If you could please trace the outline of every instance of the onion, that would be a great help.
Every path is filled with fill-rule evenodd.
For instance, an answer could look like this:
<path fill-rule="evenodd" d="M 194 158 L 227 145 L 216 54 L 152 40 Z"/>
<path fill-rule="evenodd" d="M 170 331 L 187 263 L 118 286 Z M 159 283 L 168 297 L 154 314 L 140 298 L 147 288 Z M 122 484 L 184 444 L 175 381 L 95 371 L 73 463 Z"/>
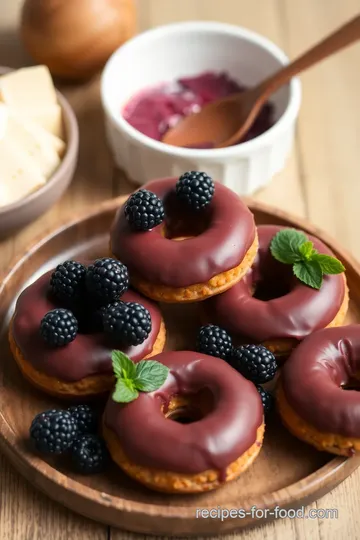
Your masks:
<path fill-rule="evenodd" d="M 136 12 L 134 0 L 26 0 L 22 9 L 21 26 L 21 35 L 26 49 L 36 62 L 47 65 L 53 75 L 74 79 L 82 79 L 91 77 L 102 67 L 114 50 L 135 34 L 136 28 Z"/>

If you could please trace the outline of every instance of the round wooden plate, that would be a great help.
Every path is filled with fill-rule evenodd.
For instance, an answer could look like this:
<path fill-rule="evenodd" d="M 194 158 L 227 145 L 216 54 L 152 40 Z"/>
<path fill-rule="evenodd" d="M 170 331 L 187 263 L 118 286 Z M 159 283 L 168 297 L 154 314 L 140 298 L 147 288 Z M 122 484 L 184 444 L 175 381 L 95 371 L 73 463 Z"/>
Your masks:
<path fill-rule="evenodd" d="M 181 496 L 159 494 L 148 490 L 130 479 L 114 466 L 104 475 L 84 477 L 73 474 L 61 460 L 44 461 L 32 452 L 28 442 L 28 428 L 35 414 L 50 407 L 62 405 L 33 389 L 21 376 L 10 354 L 6 334 L 7 326 L 15 300 L 23 287 L 43 272 L 70 257 L 93 257 L 106 255 L 108 246 L 108 233 L 115 211 L 122 199 L 117 199 L 107 203 L 96 212 L 62 228 L 34 245 L 22 258 L 13 264 L 8 275 L 4 277 L 0 286 L 1 361 L 0 366 L 0 442 L 2 450 L 21 474 L 50 497 L 76 511 L 95 520 L 136 532 L 172 535 L 193 535 L 214 534 L 261 523 L 260 510 L 255 517 L 253 508 L 269 510 L 268 519 L 274 517 L 273 507 L 296 508 L 314 500 L 330 490 L 348 476 L 360 464 L 359 457 L 343 458 L 321 453 L 295 439 L 285 430 L 276 414 L 268 421 L 263 449 L 253 466 L 236 481 L 229 483 L 219 490 L 201 495 Z M 323 233 L 308 223 L 256 202 L 248 201 L 258 224 L 271 223 L 301 228 L 319 237 L 331 247 L 346 266 L 351 298 L 351 306 L 347 322 L 360 322 L 360 267 L 345 251 Z M 195 304 L 186 306 L 162 306 L 168 330 L 167 348 L 174 349 L 192 348 L 195 331 L 199 324 L 197 309 Z M 197 509 L 243 509 L 247 514 L 243 517 L 222 519 L 197 517 Z"/>

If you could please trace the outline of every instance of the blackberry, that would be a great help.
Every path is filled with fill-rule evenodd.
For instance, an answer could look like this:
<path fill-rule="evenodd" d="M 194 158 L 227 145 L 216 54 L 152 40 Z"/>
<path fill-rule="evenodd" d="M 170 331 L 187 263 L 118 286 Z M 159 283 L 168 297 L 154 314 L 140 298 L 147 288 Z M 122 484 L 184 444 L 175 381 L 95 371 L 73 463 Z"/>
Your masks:
<path fill-rule="evenodd" d="M 274 399 L 271 393 L 263 389 L 261 385 L 256 385 L 256 387 L 260 395 L 263 405 L 264 410 L 264 414 L 267 415 L 272 409 L 274 405 Z"/>
<path fill-rule="evenodd" d="M 56 267 L 51 276 L 50 285 L 51 290 L 58 299 L 65 301 L 80 299 L 85 289 L 85 283 L 86 267 L 80 263 L 70 260 L 68 260 Z"/>
<path fill-rule="evenodd" d="M 44 453 L 61 454 L 67 451 L 73 443 L 78 433 L 78 429 L 76 421 L 69 412 L 55 409 L 43 412 L 37 415 L 32 422 L 30 429 L 30 438 L 34 441 L 36 449 L 40 452 Z"/>
<path fill-rule="evenodd" d="M 47 313 L 41 321 L 40 329 L 40 333 L 45 342 L 52 347 L 61 347 L 67 345 L 75 339 L 78 331 L 78 324 L 77 320 L 71 311 L 63 308 L 57 308 Z"/>
<path fill-rule="evenodd" d="M 104 441 L 96 435 L 92 434 L 85 434 L 76 439 L 72 447 L 71 457 L 75 468 L 78 472 L 85 474 L 92 474 L 101 472 L 105 467 L 108 461 L 108 453 Z"/>
<path fill-rule="evenodd" d="M 92 310 L 90 315 L 91 321 L 91 327 L 93 330 L 93 332 L 102 332 L 104 331 L 103 324 L 103 316 L 108 308 L 111 306 L 116 306 L 123 302 L 121 301 L 117 301 L 119 302 L 113 302 L 106 305 L 104 305 L 94 310 Z"/>
<path fill-rule="evenodd" d="M 269 381 L 273 379 L 276 373 L 277 367 L 277 362 L 272 352 L 262 345 L 243 345 L 233 350 L 231 361 L 233 367 L 245 377 L 250 380 L 255 384 L 261 384 Z"/>
<path fill-rule="evenodd" d="M 203 172 L 190 171 L 183 174 L 179 179 L 176 185 L 176 193 L 178 197 L 192 208 L 196 210 L 200 210 L 209 204 L 211 201 L 215 191 L 215 186 L 212 178 Z"/>
<path fill-rule="evenodd" d="M 77 423 L 78 429 L 79 434 L 95 433 L 97 429 L 98 420 L 98 416 L 92 408 L 88 405 L 84 404 L 68 407 L 68 411 Z"/>
<path fill-rule="evenodd" d="M 163 222 L 165 214 L 162 201 L 157 195 L 146 189 L 141 189 L 130 196 L 125 205 L 124 210 L 125 216 L 131 228 L 136 231 L 148 231 Z"/>
<path fill-rule="evenodd" d="M 104 331 L 111 335 L 125 345 L 138 345 L 144 342 L 149 335 L 152 327 L 151 317 L 149 311 L 143 306 L 138 303 L 130 302 L 121 302 L 108 306 L 103 313 L 103 323 Z"/>
<path fill-rule="evenodd" d="M 232 342 L 231 338 L 224 329 L 212 324 L 209 324 L 201 327 L 197 336 L 196 349 L 199 352 L 227 360 L 230 356 L 232 351 Z"/>
<path fill-rule="evenodd" d="M 86 275 L 86 286 L 88 291 L 100 304 L 104 305 L 118 300 L 120 296 L 126 292 L 129 286 L 129 275 L 127 267 L 124 264 L 117 260 L 109 258 L 104 258 L 98 259 L 88 267 Z"/>

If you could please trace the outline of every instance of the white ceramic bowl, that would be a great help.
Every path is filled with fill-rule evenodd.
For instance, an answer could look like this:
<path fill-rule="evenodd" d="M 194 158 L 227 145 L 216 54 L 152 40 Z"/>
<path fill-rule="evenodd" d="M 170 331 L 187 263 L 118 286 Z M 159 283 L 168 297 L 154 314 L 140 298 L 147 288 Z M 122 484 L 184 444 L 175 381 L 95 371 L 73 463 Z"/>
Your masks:
<path fill-rule="evenodd" d="M 202 170 L 240 194 L 250 194 L 268 183 L 272 176 L 282 169 L 293 142 L 295 125 L 301 101 L 301 88 L 299 80 L 293 79 L 290 84 L 274 94 L 272 101 L 275 106 L 275 124 L 265 133 L 250 141 L 224 149 L 200 150 L 174 147 L 151 139 L 133 128 L 122 116 L 122 109 L 131 97 L 139 91 L 160 83 L 176 80 L 180 77 L 200 74 L 205 71 L 226 71 L 238 82 L 252 86 L 288 62 L 286 55 L 275 45 L 264 37 L 240 27 L 214 22 L 186 22 L 156 28 L 139 35 L 129 41 L 114 53 L 106 64 L 102 77 L 101 90 L 108 139 L 116 164 L 125 170 L 129 177 L 140 185 L 152 179 L 165 176 L 178 176 L 189 170 Z"/>

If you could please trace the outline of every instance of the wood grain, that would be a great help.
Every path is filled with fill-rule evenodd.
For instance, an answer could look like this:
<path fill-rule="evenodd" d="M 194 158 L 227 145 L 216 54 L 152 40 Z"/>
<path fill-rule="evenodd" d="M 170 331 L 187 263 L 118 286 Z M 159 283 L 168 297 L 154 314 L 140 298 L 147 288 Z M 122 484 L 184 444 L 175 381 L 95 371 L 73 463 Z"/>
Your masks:
<path fill-rule="evenodd" d="M 360 110 L 358 106 L 360 91 L 360 78 L 358 70 L 360 52 L 358 44 L 302 76 L 303 88 L 303 100 L 294 150 L 284 171 L 275 178 L 269 187 L 257 194 L 257 199 L 291 211 L 300 216 L 307 216 L 338 239 L 360 259 L 359 231 L 360 227 L 358 165 L 358 150 L 360 139 Z M 281 47 L 293 58 L 319 38 L 360 11 L 359 0 L 241 0 L 138 0 L 140 30 L 174 21 L 195 19 L 216 20 L 243 25 L 266 35 Z M 95 205 L 109 196 L 127 192 L 130 188 L 123 174 L 116 171 L 114 175 L 104 139 L 98 135 L 101 123 L 94 126 L 91 119 L 100 120 L 97 82 L 87 85 L 83 88 L 69 87 L 64 91 L 74 105 L 81 108 L 81 136 L 87 139 L 87 151 L 82 150 L 82 164 L 71 188 L 66 196 L 52 211 L 24 231 L 7 241 L 0 243 L 0 269 L 5 269 L 16 253 L 23 253 L 30 242 L 47 228 L 55 228 L 59 220 L 78 213 L 86 206 Z M 38 540 L 45 534 L 57 539 L 73 537 L 80 540 L 107 537 L 106 529 L 79 518 L 40 495 L 15 472 L 4 458 L 0 456 L 0 540 Z M 252 540 L 300 540 L 310 538 L 316 540 L 338 540 L 340 535 L 355 540 L 360 538 L 360 518 L 358 510 L 358 499 L 360 475 L 359 470 L 337 488 L 312 506 L 324 508 L 339 508 L 338 520 L 281 520 L 241 534 L 241 538 Z M 18 8 L 22 0 L 0 0 L 0 64 L 19 66 L 29 62 L 15 35 Z M 142 536 L 112 530 L 112 538 L 116 540 L 142 540 Z M 87 103 L 91 104 L 92 113 L 87 113 Z M 96 143 L 96 150 L 92 145 L 92 134 Z M 240 535 L 224 536 L 228 540 Z"/>

